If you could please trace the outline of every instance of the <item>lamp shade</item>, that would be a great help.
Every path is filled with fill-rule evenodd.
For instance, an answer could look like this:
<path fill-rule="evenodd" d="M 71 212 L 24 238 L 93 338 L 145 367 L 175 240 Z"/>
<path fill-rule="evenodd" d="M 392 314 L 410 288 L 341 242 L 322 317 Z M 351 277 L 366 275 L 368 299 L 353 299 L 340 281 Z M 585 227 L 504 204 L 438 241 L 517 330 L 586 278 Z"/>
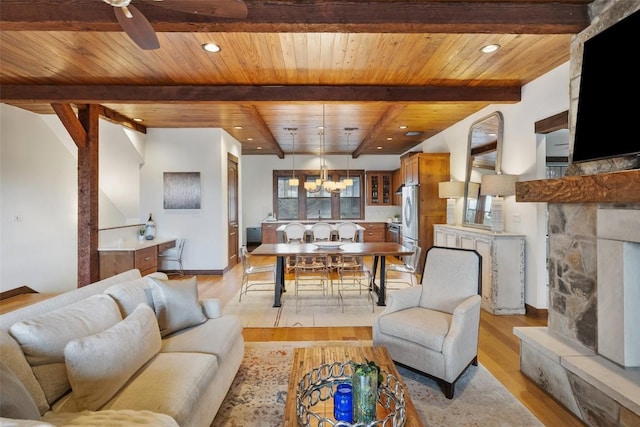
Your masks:
<path fill-rule="evenodd" d="M 508 196 L 515 195 L 515 184 L 519 179 L 518 175 L 498 174 L 496 175 L 483 175 L 481 180 L 480 193 L 481 195 L 502 196 Z"/>
<path fill-rule="evenodd" d="M 458 181 L 448 181 L 444 182 L 439 182 L 439 198 L 459 198 L 464 196 L 464 187 L 465 183 Z"/>

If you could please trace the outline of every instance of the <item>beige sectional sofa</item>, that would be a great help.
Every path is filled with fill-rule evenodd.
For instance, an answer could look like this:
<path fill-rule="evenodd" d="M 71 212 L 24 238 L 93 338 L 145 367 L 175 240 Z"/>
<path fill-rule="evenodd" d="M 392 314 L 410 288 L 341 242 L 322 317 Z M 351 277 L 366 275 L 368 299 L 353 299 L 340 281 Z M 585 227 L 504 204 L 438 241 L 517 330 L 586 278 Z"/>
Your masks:
<path fill-rule="evenodd" d="M 221 301 L 214 299 L 198 301 L 196 279 L 169 280 L 160 272 L 142 278 L 138 270 L 130 271 L 0 316 L 0 411 L 0 426 L 144 425 L 153 426 L 210 426 L 238 370 L 244 354 L 244 344 L 241 321 L 235 316 L 221 315 Z"/>

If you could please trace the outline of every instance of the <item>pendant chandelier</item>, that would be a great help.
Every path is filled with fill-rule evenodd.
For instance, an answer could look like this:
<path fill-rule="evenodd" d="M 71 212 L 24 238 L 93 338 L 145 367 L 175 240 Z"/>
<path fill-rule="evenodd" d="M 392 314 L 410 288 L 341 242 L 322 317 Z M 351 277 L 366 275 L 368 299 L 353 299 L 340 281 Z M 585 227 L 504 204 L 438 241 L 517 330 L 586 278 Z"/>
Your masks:
<path fill-rule="evenodd" d="M 317 193 L 323 189 L 328 192 L 338 192 L 346 188 L 345 182 L 336 182 L 329 179 L 328 174 L 328 169 L 325 160 L 325 143 L 324 139 L 325 131 L 325 107 L 323 104 L 322 121 L 321 132 L 319 132 L 320 138 L 320 170 L 319 168 L 320 178 L 316 179 L 315 182 L 312 181 L 304 183 L 304 188 L 311 193 Z"/>
<path fill-rule="evenodd" d="M 299 184 L 299 179 L 296 177 L 295 172 L 295 132 L 298 128 L 290 128 L 286 129 L 289 130 L 292 137 L 292 175 L 288 182 L 289 186 L 293 186 L 297 187 Z"/>

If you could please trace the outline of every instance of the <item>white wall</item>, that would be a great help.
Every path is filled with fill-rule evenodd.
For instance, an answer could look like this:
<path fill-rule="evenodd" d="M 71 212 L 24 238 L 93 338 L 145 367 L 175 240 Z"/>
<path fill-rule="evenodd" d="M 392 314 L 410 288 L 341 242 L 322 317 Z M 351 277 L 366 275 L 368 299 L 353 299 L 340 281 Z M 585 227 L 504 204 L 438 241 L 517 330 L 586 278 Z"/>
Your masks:
<path fill-rule="evenodd" d="M 157 235 L 161 237 L 186 238 L 183 256 L 184 268 L 188 270 L 223 270 L 227 264 L 227 226 L 228 212 L 226 203 L 227 173 L 227 151 L 241 159 L 240 144 L 223 130 L 219 129 L 149 129 L 147 135 L 145 163 L 141 170 L 141 220 L 146 221 L 149 213 L 153 214 L 157 229 Z M 163 172 L 201 172 L 201 209 L 163 209 L 163 176 Z"/>
<path fill-rule="evenodd" d="M 504 130 L 502 164 L 502 169 L 505 173 L 519 175 L 521 181 L 545 178 L 545 149 L 544 138 L 539 138 L 534 131 L 535 122 L 569 109 L 569 63 L 565 63 L 522 88 L 522 101 L 516 104 L 494 105 L 487 107 L 422 143 L 423 151 L 428 152 L 438 151 L 446 147 L 451 150 L 451 177 L 456 180 L 464 180 L 465 175 L 467 136 L 470 125 L 480 118 L 495 111 L 501 111 L 504 116 Z M 505 202 L 505 231 L 526 235 L 526 279 L 525 302 L 537 308 L 547 308 L 546 231 L 546 203 L 515 203 L 515 197 L 506 197 Z M 456 205 L 456 224 L 462 221 L 463 200 L 459 199 Z"/>
<path fill-rule="evenodd" d="M 0 264 L 0 292 L 27 285 L 39 292 L 60 292 L 75 288 L 77 283 L 77 172 L 76 159 L 39 116 L 4 104 L 0 106 Z"/>

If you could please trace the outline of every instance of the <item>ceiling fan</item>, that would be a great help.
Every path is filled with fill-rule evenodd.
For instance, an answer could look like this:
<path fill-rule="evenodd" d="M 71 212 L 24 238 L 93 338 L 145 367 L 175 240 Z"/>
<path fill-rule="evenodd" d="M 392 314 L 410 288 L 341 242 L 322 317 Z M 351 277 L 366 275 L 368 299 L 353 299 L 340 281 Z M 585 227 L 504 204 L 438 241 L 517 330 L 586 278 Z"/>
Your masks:
<path fill-rule="evenodd" d="M 136 0 L 142 3 L 153 4 L 166 9 L 195 14 L 226 18 L 245 18 L 248 13 L 246 4 L 241 0 Z M 141 49 L 151 50 L 160 48 L 159 42 L 153 27 L 141 12 L 134 6 L 130 4 L 132 0 L 102 0 L 113 7 L 116 17 L 123 30 Z"/>

